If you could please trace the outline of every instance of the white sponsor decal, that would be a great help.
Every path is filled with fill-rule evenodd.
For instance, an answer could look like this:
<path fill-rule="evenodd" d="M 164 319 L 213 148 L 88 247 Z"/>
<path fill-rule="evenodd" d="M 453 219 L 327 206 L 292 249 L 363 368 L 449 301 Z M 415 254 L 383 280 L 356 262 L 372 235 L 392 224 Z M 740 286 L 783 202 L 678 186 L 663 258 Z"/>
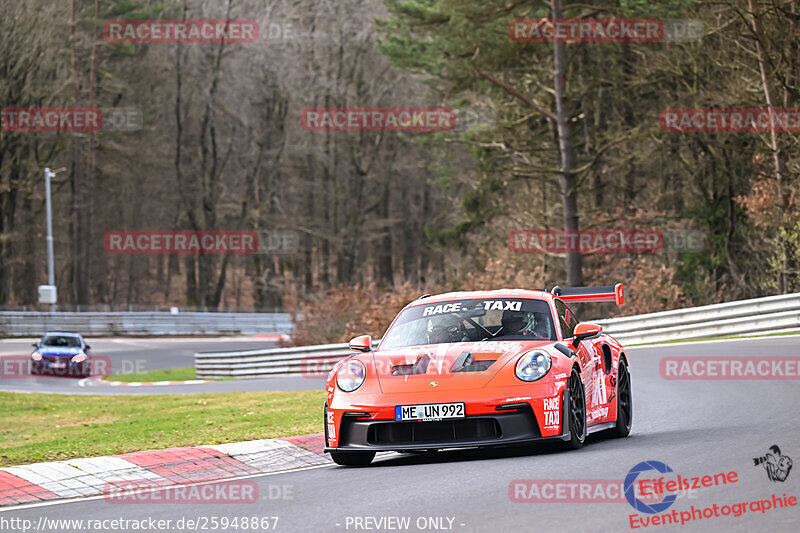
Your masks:
<path fill-rule="evenodd" d="M 525 397 L 521 397 L 507 398 L 503 401 L 506 402 L 512 402 L 529 400 L 532 398 L 529 396 Z"/>
<path fill-rule="evenodd" d="M 559 397 L 558 396 L 551 398 L 543 398 L 544 406 L 544 410 L 559 410 Z"/>
<path fill-rule="evenodd" d="M 521 311 L 522 300 L 516 301 L 487 300 L 476 304 L 472 309 L 480 309 L 481 307 L 485 310 L 499 310 L 504 311 L 508 310 L 515 311 Z M 423 311 L 423 317 L 446 313 L 454 313 L 462 310 L 462 302 L 455 302 L 425 307 Z"/>
<path fill-rule="evenodd" d="M 483 306 L 485 310 L 504 310 L 520 311 L 521 309 L 522 301 L 494 301 L 491 300 L 483 302 Z"/>
<path fill-rule="evenodd" d="M 439 314 L 446 313 L 451 313 L 456 312 L 461 310 L 461 302 L 456 302 L 454 303 L 442 304 L 434 306 L 429 306 L 424 309 L 422 317 L 426 316 Z"/>
<path fill-rule="evenodd" d="M 590 420 L 594 420 L 607 417 L 608 411 L 608 407 L 602 407 L 591 410 L 589 418 Z"/>
<path fill-rule="evenodd" d="M 559 396 L 551 398 L 544 398 L 543 401 L 545 421 L 545 428 L 550 429 L 557 428 L 559 424 L 560 418 Z"/>
<path fill-rule="evenodd" d="M 605 376 L 598 351 L 595 346 L 595 355 L 592 359 L 594 363 L 594 369 L 592 373 L 592 376 L 590 405 L 595 406 L 607 403 L 607 398 Z"/>
<path fill-rule="evenodd" d="M 484 341 L 486 342 L 475 343 L 476 347 L 469 347 L 469 353 L 496 353 L 517 352 L 522 349 L 521 343 L 513 341 Z"/>

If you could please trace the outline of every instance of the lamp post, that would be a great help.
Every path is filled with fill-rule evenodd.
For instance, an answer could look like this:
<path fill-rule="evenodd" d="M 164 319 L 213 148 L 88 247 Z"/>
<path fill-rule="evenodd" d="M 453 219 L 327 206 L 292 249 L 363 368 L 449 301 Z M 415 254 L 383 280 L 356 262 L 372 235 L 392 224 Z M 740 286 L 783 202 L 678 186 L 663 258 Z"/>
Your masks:
<path fill-rule="evenodd" d="M 52 221 L 51 182 L 51 178 L 55 177 L 57 173 L 67 170 L 63 167 L 53 172 L 49 168 L 45 168 L 46 210 L 47 234 L 46 240 L 47 244 L 48 266 L 48 286 L 39 286 L 39 302 L 50 304 L 50 311 L 54 313 L 57 297 L 54 276 L 54 259 L 53 244 Z"/>

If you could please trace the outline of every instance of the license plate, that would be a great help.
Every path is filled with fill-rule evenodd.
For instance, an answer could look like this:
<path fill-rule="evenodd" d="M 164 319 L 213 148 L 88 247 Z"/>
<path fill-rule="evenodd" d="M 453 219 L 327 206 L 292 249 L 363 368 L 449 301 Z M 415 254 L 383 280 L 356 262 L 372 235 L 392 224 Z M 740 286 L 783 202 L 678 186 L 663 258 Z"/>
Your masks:
<path fill-rule="evenodd" d="M 57 368 L 61 369 L 62 368 L 66 368 L 66 363 L 58 361 L 54 361 L 56 362 L 51 363 L 51 365 L 53 368 Z"/>
<path fill-rule="evenodd" d="M 397 421 L 410 421 L 408 420 L 422 421 L 448 419 L 457 419 L 465 417 L 465 410 L 464 403 L 460 402 L 459 403 L 427 404 L 396 406 L 395 411 Z"/>

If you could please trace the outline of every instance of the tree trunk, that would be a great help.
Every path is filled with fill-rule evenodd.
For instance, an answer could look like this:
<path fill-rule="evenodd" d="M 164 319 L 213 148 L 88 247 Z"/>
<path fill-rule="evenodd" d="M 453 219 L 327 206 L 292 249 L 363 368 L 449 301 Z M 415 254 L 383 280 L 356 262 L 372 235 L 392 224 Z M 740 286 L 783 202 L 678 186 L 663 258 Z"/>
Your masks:
<path fill-rule="evenodd" d="M 73 244 L 70 248 L 74 289 L 75 303 L 80 304 L 88 303 L 89 293 L 86 258 L 88 245 L 86 233 L 87 222 L 86 215 L 86 170 L 84 166 L 84 139 L 82 133 L 75 133 L 73 137 L 73 161 L 72 174 L 73 186 L 72 211 L 75 218 L 73 237 Z M 79 50 L 77 28 L 79 6 L 77 0 L 71 0 L 70 9 L 71 69 L 73 88 L 74 107 L 80 106 L 81 98 L 79 64 L 78 56 Z"/>
<path fill-rule="evenodd" d="M 577 232 L 579 228 L 577 201 L 576 178 L 573 171 L 575 163 L 572 142 L 570 135 L 569 112 L 567 108 L 566 74 L 567 64 L 566 43 L 559 40 L 554 40 L 554 92 L 556 108 L 556 121 L 561 164 L 559 182 L 562 197 L 564 230 L 571 232 Z M 581 256 L 578 251 L 571 251 L 566 254 L 566 286 L 579 286 L 583 284 Z M 562 5 L 561 0 L 551 0 L 554 20 L 563 18 Z"/>
<path fill-rule="evenodd" d="M 789 197 L 784 186 L 786 167 L 782 153 L 780 140 L 776 128 L 772 127 L 770 131 L 771 148 L 772 152 L 776 183 L 780 202 L 779 206 L 781 211 L 782 228 L 785 224 L 789 208 Z M 774 110 L 772 91 L 768 77 L 763 48 L 760 39 L 761 37 L 753 0 L 748 0 L 748 4 L 752 26 L 755 38 L 757 56 L 764 94 L 768 110 L 772 114 Z M 778 239 L 781 252 L 782 266 L 779 278 L 779 293 L 786 293 L 788 289 L 788 280 L 787 247 L 781 235 Z"/>
<path fill-rule="evenodd" d="M 82 297 L 77 303 L 91 304 L 91 288 L 93 257 L 92 251 L 94 240 L 94 199 L 97 145 L 96 132 L 90 130 L 87 134 L 87 152 L 84 201 L 85 219 L 83 256 L 82 258 L 85 280 Z M 89 108 L 97 108 L 96 94 L 97 90 L 98 48 L 100 38 L 99 31 L 99 25 L 96 25 L 92 37 L 90 63 L 89 86 Z M 100 7 L 99 0 L 95 0 L 94 13 L 95 20 L 100 20 Z"/>

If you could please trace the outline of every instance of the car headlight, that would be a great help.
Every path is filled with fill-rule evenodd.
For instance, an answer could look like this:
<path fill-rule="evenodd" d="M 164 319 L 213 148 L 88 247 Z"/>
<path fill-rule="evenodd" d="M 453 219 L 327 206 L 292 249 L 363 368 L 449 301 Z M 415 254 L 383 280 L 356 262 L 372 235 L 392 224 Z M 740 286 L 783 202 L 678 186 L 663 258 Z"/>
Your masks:
<path fill-rule="evenodd" d="M 337 385 L 343 392 L 351 392 L 359 388 L 365 380 L 366 372 L 364 364 L 357 360 L 352 360 L 343 364 L 339 370 L 336 379 Z"/>
<path fill-rule="evenodd" d="M 344 362 L 344 359 L 340 359 L 342 360 L 337 361 L 329 372 L 326 378 L 326 382 L 331 380 L 341 366 Z"/>
<path fill-rule="evenodd" d="M 551 358 L 546 354 L 542 352 L 534 352 L 523 355 L 516 364 L 515 374 L 520 380 L 528 382 L 536 381 L 546 375 L 551 367 Z"/>
<path fill-rule="evenodd" d="M 72 357 L 71 360 L 72 363 L 80 363 L 86 360 L 87 358 L 86 354 L 84 353 L 79 353 Z"/>
<path fill-rule="evenodd" d="M 40 361 L 42 360 L 42 356 L 41 354 L 37 352 L 33 352 L 31 356 L 34 361 Z"/>

